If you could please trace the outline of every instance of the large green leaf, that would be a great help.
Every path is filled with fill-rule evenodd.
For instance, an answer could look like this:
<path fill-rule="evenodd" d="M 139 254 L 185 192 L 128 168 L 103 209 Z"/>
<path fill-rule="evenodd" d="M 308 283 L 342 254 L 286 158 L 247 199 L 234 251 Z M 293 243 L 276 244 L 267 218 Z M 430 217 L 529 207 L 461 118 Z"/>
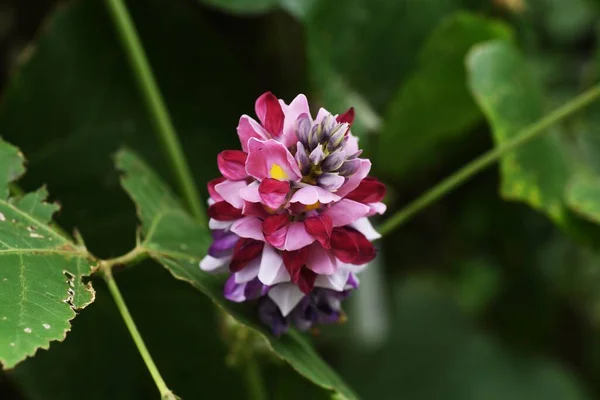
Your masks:
<path fill-rule="evenodd" d="M 464 60 L 467 53 L 474 44 L 496 38 L 509 38 L 512 34 L 506 25 L 471 14 L 462 12 L 443 21 L 432 34 L 424 45 L 418 58 L 418 64 L 411 76 L 405 81 L 389 107 L 379 144 L 377 161 L 386 173 L 401 176 L 409 171 L 415 174 L 415 169 L 432 162 L 439 146 L 466 134 L 470 128 L 482 118 L 481 113 L 474 102 L 468 90 Z"/>
<path fill-rule="evenodd" d="M 346 93 L 358 93 L 376 110 L 381 110 L 392 98 L 402 81 L 415 65 L 415 61 L 420 48 L 432 29 L 437 25 L 444 16 L 457 9 L 462 4 L 461 0 L 434 0 L 424 1 L 402 0 L 341 0 L 337 1 L 319 1 L 312 8 L 305 19 L 309 62 L 317 92 L 321 94 L 326 105 L 333 109 L 343 109 L 345 104 L 336 104 L 335 99 L 342 100 Z M 357 112 L 357 123 L 361 115 L 361 112 Z M 340 88 L 345 88 L 345 92 L 340 92 Z"/>
<path fill-rule="evenodd" d="M 471 89 L 477 101 L 490 123 L 496 145 L 500 145 L 512 139 L 521 129 L 538 120 L 544 115 L 543 103 L 540 89 L 532 78 L 523 58 L 515 47 L 507 42 L 497 41 L 476 47 L 469 55 L 468 62 Z M 564 191 L 574 168 L 566 143 L 556 131 L 552 131 L 520 147 L 504 156 L 501 162 L 501 193 L 505 198 L 525 202 L 552 218 L 559 225 L 569 229 L 575 221 L 564 203 Z"/>
<path fill-rule="evenodd" d="M 147 248 L 152 257 L 170 271 L 174 277 L 188 282 L 208 296 L 220 307 L 241 323 L 261 334 L 269 343 L 273 351 L 300 373 L 321 387 L 335 391 L 349 399 L 356 398 L 353 393 L 339 377 L 318 355 L 299 333 L 293 332 L 280 338 L 273 337 L 258 320 L 254 311 L 248 305 L 229 302 L 223 296 L 224 277 L 206 273 L 199 268 L 199 262 L 206 252 L 209 241 L 208 227 L 199 225 L 181 208 L 169 189 L 154 172 L 149 169 L 137 156 L 127 151 L 120 151 L 116 158 L 118 169 L 123 172 L 122 184 L 137 206 L 142 225 L 143 239 L 142 246 Z"/>
<path fill-rule="evenodd" d="M 17 198 L 9 197 L 9 184 L 25 172 L 23 155 L 16 148 L 0 139 L 0 366 L 11 368 L 27 357 L 32 355 L 40 348 L 47 349 L 51 341 L 64 339 L 70 328 L 70 320 L 76 316 L 76 311 L 83 308 L 94 300 L 94 292 L 91 286 L 83 283 L 81 278 L 90 274 L 91 267 L 87 260 L 88 254 L 84 247 L 74 243 L 59 234 L 49 226 L 52 215 L 59 207 L 55 204 L 46 202 L 47 193 L 44 188 Z"/>

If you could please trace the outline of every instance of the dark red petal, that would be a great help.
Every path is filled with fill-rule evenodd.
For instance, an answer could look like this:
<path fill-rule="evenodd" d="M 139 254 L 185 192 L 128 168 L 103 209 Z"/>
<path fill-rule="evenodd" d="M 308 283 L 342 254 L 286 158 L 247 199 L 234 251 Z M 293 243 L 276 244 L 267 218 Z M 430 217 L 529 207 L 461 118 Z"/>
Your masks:
<path fill-rule="evenodd" d="M 234 207 L 230 204 L 224 201 L 223 201 L 212 204 L 207 210 L 209 217 L 219 221 L 230 221 L 238 219 L 242 217 L 242 211 Z"/>
<path fill-rule="evenodd" d="M 232 259 L 230 263 L 229 268 L 231 272 L 238 272 L 244 268 L 249 262 L 253 260 L 261 254 L 264 246 L 264 242 L 252 239 L 246 238 L 241 238 L 237 243 L 234 249 Z"/>
<path fill-rule="evenodd" d="M 287 181 L 280 181 L 276 179 L 270 178 L 266 178 L 260 183 L 258 191 L 259 191 L 259 195 L 264 204 L 271 208 L 276 209 L 280 207 L 286 200 L 287 195 L 290 189 L 290 183 Z"/>
<path fill-rule="evenodd" d="M 270 92 L 266 92 L 257 99 L 255 106 L 257 115 L 263 126 L 273 137 L 277 138 L 282 135 L 284 120 L 284 114 L 278 99 L 277 97 Z"/>
<path fill-rule="evenodd" d="M 297 284 L 300 289 L 303 293 L 307 293 L 311 291 L 314 286 L 316 275 L 312 270 L 310 270 L 305 266 L 308 255 L 308 246 L 295 251 L 283 251 L 282 256 L 284 264 L 291 278 L 292 282 Z"/>
<path fill-rule="evenodd" d="M 284 214 L 280 214 L 276 215 L 272 215 L 266 218 L 263 222 L 263 233 L 267 242 L 273 246 L 279 248 L 283 246 L 287 234 L 287 230 L 290 223 L 288 216 Z"/>
<path fill-rule="evenodd" d="M 336 257 L 343 262 L 358 265 L 364 264 L 372 260 L 375 256 L 376 252 L 374 247 L 363 234 L 351 228 L 343 227 L 338 228 L 334 228 L 331 237 L 331 247 Z"/>
<path fill-rule="evenodd" d="M 214 200 L 218 202 L 223 200 L 223 198 L 216 192 L 215 187 L 218 184 L 226 180 L 226 178 L 224 177 L 219 177 L 208 182 L 207 186 L 210 197 Z"/>
<path fill-rule="evenodd" d="M 371 177 L 366 177 L 359 183 L 358 187 L 348 194 L 345 198 L 352 200 L 365 204 L 380 202 L 384 197 L 386 193 L 386 188 L 384 184 L 379 181 L 375 178 Z"/>
<path fill-rule="evenodd" d="M 244 179 L 248 176 L 246 172 L 245 167 L 247 157 L 247 153 L 239 150 L 225 150 L 218 154 L 217 159 L 219 170 L 227 179 L 234 180 L 240 180 Z"/>
<path fill-rule="evenodd" d="M 309 218 L 304 221 L 305 227 L 307 232 L 316 238 L 319 242 L 325 249 L 329 249 L 331 247 L 330 240 L 332 232 L 333 226 L 331 217 L 327 215 L 320 215 L 318 216 Z"/>
<path fill-rule="evenodd" d="M 301 291 L 306 294 L 310 293 L 314 287 L 315 282 L 317 275 L 315 272 L 305 267 L 304 266 L 301 270 L 299 279 L 296 283 Z"/>
<path fill-rule="evenodd" d="M 353 122 L 355 117 L 355 112 L 354 107 L 350 107 L 347 111 L 337 117 L 336 119 L 338 123 L 348 123 L 350 126 Z"/>

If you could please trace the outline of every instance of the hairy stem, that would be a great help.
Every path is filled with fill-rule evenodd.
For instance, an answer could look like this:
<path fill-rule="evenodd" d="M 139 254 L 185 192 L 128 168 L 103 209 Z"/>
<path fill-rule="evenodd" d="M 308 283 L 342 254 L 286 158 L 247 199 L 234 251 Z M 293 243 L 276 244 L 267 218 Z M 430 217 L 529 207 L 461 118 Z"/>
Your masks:
<path fill-rule="evenodd" d="M 170 391 L 162 377 L 147 348 L 127 307 L 119 289 L 113 277 L 111 268 L 109 264 L 105 262 L 101 262 L 101 270 L 110 292 L 121 315 L 132 337 L 134 342 L 148 369 L 161 395 L 161 399 L 176 399 L 175 395 Z"/>
<path fill-rule="evenodd" d="M 194 182 L 189 165 L 187 161 L 165 104 L 153 74 L 136 29 L 123 0 L 106 0 L 106 3 L 128 57 L 140 90 L 144 98 L 146 106 L 154 124 L 160 140 L 165 151 L 181 192 L 192 214 L 203 224 L 207 223 L 206 217 L 199 192 Z"/>
<path fill-rule="evenodd" d="M 588 90 L 555 110 L 540 120 L 523 129 L 511 140 L 485 153 L 469 163 L 435 186 L 389 218 L 379 226 L 380 235 L 386 235 L 403 224 L 422 210 L 439 199 L 478 173 L 498 160 L 503 156 L 547 131 L 549 127 L 585 107 L 600 97 L 600 84 Z"/>

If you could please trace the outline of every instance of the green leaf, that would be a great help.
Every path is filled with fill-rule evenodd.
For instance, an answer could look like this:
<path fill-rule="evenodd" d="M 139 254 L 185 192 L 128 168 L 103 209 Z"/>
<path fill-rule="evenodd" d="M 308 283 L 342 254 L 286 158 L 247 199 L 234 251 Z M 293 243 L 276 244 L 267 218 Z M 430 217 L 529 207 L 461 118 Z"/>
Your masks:
<path fill-rule="evenodd" d="M 226 11 L 234 13 L 261 13 L 270 10 L 275 7 L 280 3 L 280 0 L 198 0 L 202 3 L 220 8 Z"/>
<path fill-rule="evenodd" d="M 591 221 L 596 223 L 600 223 L 600 176 L 594 176 L 587 174 L 581 173 L 574 176 L 570 182 L 566 191 L 566 200 L 568 205 L 574 212 Z"/>
<path fill-rule="evenodd" d="M 346 103 L 336 104 L 334 100 L 344 97 L 345 93 L 339 93 L 340 88 L 345 88 L 349 94 L 359 94 L 375 110 L 379 110 L 388 104 L 402 81 L 415 65 L 415 60 L 421 46 L 431 31 L 443 17 L 458 9 L 463 1 L 457 0 L 434 0 L 424 1 L 402 0 L 341 0 L 337 1 L 319 1 L 312 8 L 304 20 L 306 26 L 309 63 L 316 90 L 323 98 L 323 102 L 331 111 L 344 110 Z M 357 109 L 357 123 L 362 113 Z"/>
<path fill-rule="evenodd" d="M 541 91 L 530 74 L 523 58 L 512 44 L 498 41 L 479 46 L 472 50 L 468 58 L 471 89 L 478 103 L 491 125 L 496 145 L 500 145 L 513 138 L 521 129 L 538 120 L 544 115 Z M 553 131 L 544 135 L 508 154 L 501 160 L 501 193 L 505 198 L 524 202 L 549 216 L 558 224 L 565 227 L 571 224 L 570 216 L 564 202 L 564 192 L 572 171 L 569 154 L 565 151 L 566 143 L 558 136 L 557 132 Z"/>
<path fill-rule="evenodd" d="M 385 172 L 399 177 L 409 172 L 414 174 L 415 170 L 432 162 L 439 147 L 466 134 L 482 117 L 481 113 L 469 93 L 464 59 L 470 48 L 477 43 L 496 38 L 511 38 L 511 30 L 502 23 L 464 12 L 460 12 L 442 22 L 428 39 L 418 57 L 418 64 L 411 76 L 404 82 L 388 109 L 378 148 L 378 162 Z"/>
<path fill-rule="evenodd" d="M 59 209 L 58 205 L 45 202 L 47 191 L 43 188 L 19 198 L 10 198 L 8 185 L 25 172 L 23 156 L 17 148 L 0 140 L 0 305 L 0 365 L 9 369 L 27 357 L 32 355 L 40 348 L 47 349 L 51 341 L 64 339 L 70 328 L 70 320 L 76 316 L 76 311 L 85 307 L 94 300 L 94 292 L 91 286 L 83 283 L 81 278 L 91 273 L 91 267 L 87 260 L 88 252 L 83 246 L 77 245 L 60 235 L 49 226 L 53 213 Z"/>
<path fill-rule="evenodd" d="M 275 353 L 287 362 L 302 375 L 321 387 L 341 393 L 348 399 L 356 398 L 352 391 L 297 332 L 293 332 L 281 338 L 274 338 L 258 320 L 254 312 L 248 305 L 229 302 L 223 296 L 223 277 L 202 271 L 199 267 L 199 262 L 206 252 L 210 239 L 207 228 L 196 223 L 181 207 L 171 193 L 170 189 L 133 153 L 121 150 L 116 157 L 117 168 L 123 172 L 122 185 L 136 204 L 141 221 L 144 238 L 142 244 L 148 250 L 152 257 L 170 271 L 174 277 L 188 282 L 208 296 L 211 300 L 241 323 L 261 334 L 268 342 Z"/>

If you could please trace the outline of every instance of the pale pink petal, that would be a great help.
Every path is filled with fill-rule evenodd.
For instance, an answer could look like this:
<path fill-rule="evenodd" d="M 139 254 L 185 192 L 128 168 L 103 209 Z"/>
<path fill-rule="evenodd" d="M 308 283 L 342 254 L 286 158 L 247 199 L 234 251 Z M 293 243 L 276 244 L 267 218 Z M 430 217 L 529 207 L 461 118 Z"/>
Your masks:
<path fill-rule="evenodd" d="M 350 269 L 346 268 L 339 268 L 335 273 L 328 275 L 320 275 L 316 278 L 315 282 L 315 286 L 331 289 L 337 291 L 343 291 L 350 275 Z"/>
<path fill-rule="evenodd" d="M 221 272 L 219 271 L 222 267 L 226 267 L 229 263 L 231 259 L 231 256 L 221 258 L 217 258 L 207 255 L 200 261 L 200 268 L 205 271 L 214 272 Z"/>
<path fill-rule="evenodd" d="M 235 282 L 239 284 L 245 283 L 250 281 L 257 277 L 259 273 L 261 263 L 261 259 L 262 258 L 258 257 L 253 260 L 241 270 L 234 274 L 235 278 Z"/>
<path fill-rule="evenodd" d="M 344 148 L 344 150 L 347 155 L 351 155 L 359 151 L 358 138 L 350 133 L 348 133 L 348 140 Z"/>
<path fill-rule="evenodd" d="M 237 131 L 240 141 L 242 149 L 247 152 L 247 143 L 250 138 L 265 139 L 269 137 L 268 133 L 265 130 L 259 123 L 252 118 L 247 115 L 243 115 L 240 119 L 238 124 Z"/>
<path fill-rule="evenodd" d="M 291 197 L 290 202 L 298 202 L 305 205 L 310 205 L 314 204 L 318 201 L 322 204 L 326 204 L 337 201 L 341 199 L 337 194 L 334 194 L 320 187 L 316 186 L 309 185 L 301 188 Z"/>
<path fill-rule="evenodd" d="M 290 282 L 290 276 L 284 265 L 283 260 L 277 251 L 273 247 L 266 243 L 263 250 L 258 279 L 264 284 L 270 286 L 284 282 Z"/>
<path fill-rule="evenodd" d="M 216 230 L 229 229 L 234 222 L 235 221 L 219 221 L 212 218 L 210 219 L 209 220 L 209 228 L 212 230 Z"/>
<path fill-rule="evenodd" d="M 301 173 L 295 159 L 283 144 L 271 139 L 265 141 L 261 141 L 255 138 L 251 138 L 248 142 L 248 157 L 246 165 L 246 170 L 248 174 L 259 180 L 267 178 L 272 178 L 282 180 L 298 181 L 301 177 Z"/>
<path fill-rule="evenodd" d="M 307 99 L 304 94 L 299 94 L 287 107 L 284 102 L 282 106 L 285 116 L 283 132 L 283 136 L 281 140 L 286 147 L 289 147 L 297 142 L 296 131 L 296 122 L 299 116 L 306 113 L 310 118 L 310 111 Z"/>
<path fill-rule="evenodd" d="M 297 250 L 302 248 L 314 242 L 316 239 L 306 231 L 305 227 L 303 222 L 294 222 L 289 225 L 288 231 L 284 245 L 284 250 L 291 251 Z"/>
<path fill-rule="evenodd" d="M 318 274 L 322 274 L 327 275 L 333 274 L 337 270 L 338 266 L 337 260 L 332 251 L 326 251 L 320 244 L 315 244 L 310 247 L 308 254 L 306 262 L 306 266 L 313 271 Z"/>
<path fill-rule="evenodd" d="M 360 165 L 354 174 L 351 175 L 346 183 L 335 192 L 340 196 L 343 197 L 358 187 L 360 183 L 368 174 L 371 168 L 371 161 L 364 159 L 360 159 Z"/>
<path fill-rule="evenodd" d="M 369 211 L 369 207 L 361 203 L 347 199 L 343 199 L 338 202 L 333 204 L 323 212 L 325 214 L 331 217 L 334 227 L 338 227 L 347 225 L 367 215 Z"/>
<path fill-rule="evenodd" d="M 350 228 L 351 227 L 355 229 L 361 233 L 370 241 L 372 241 L 381 238 L 381 236 L 373 227 L 368 218 L 364 217 L 357 220 L 350 224 Z"/>
<path fill-rule="evenodd" d="M 292 283 L 283 283 L 273 287 L 269 290 L 268 295 L 275 303 L 278 307 L 284 317 L 288 315 L 301 300 L 305 296 L 296 285 Z"/>
<path fill-rule="evenodd" d="M 320 123 L 326 116 L 331 115 L 331 113 L 323 108 L 320 108 L 315 119 L 315 120 L 316 123 Z"/>
<path fill-rule="evenodd" d="M 236 208 L 241 209 L 243 206 L 243 201 L 240 195 L 240 191 L 249 185 L 244 181 L 231 181 L 227 180 L 215 185 L 215 191 L 227 202 Z"/>
<path fill-rule="evenodd" d="M 254 181 L 256 182 L 253 182 L 249 185 L 242 189 L 241 189 L 239 193 L 241 198 L 246 201 L 253 203 L 260 203 L 261 199 L 259 193 L 259 182 Z"/>
<path fill-rule="evenodd" d="M 239 236 L 245 238 L 249 238 L 257 240 L 264 241 L 264 236 L 262 230 L 262 221 L 258 217 L 252 216 L 247 216 L 235 221 L 231 227 L 231 231 L 235 233 Z"/>

